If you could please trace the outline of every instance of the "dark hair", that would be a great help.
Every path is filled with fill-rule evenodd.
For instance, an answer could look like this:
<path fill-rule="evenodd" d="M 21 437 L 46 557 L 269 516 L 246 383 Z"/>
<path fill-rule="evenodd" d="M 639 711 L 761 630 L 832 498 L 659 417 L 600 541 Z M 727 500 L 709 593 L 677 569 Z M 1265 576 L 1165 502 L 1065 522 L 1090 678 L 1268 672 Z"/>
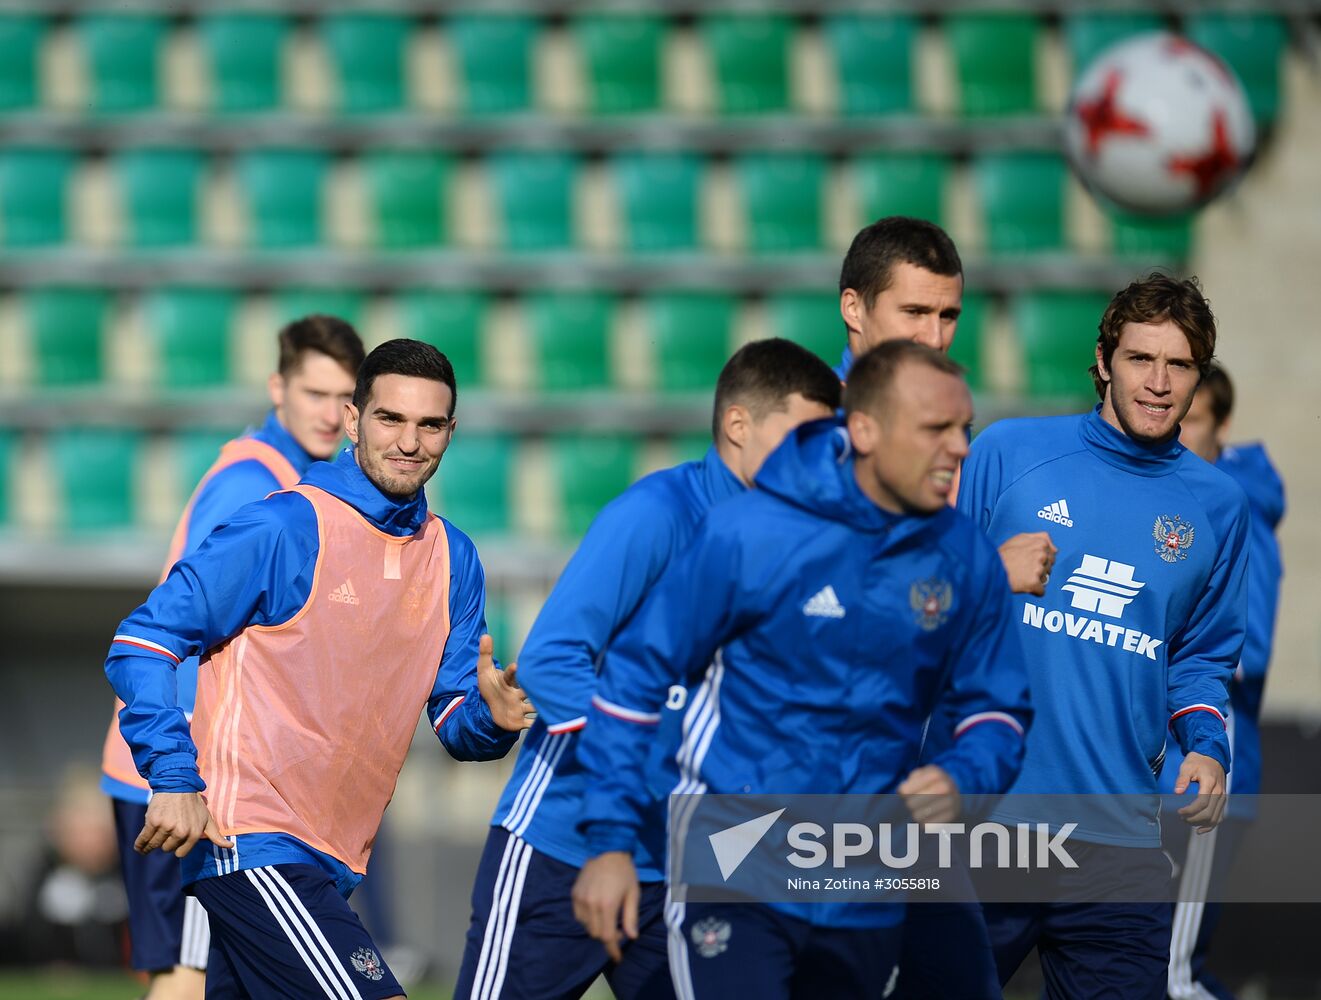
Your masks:
<path fill-rule="evenodd" d="M 851 368 L 844 394 L 844 407 L 847 414 L 858 411 L 874 414 L 882 410 L 891 387 L 900 369 L 907 363 L 922 364 L 944 373 L 962 377 L 965 369 L 941 351 L 912 341 L 897 340 L 884 342 L 861 355 Z"/>
<path fill-rule="evenodd" d="M 1225 370 L 1217 363 L 1213 363 L 1202 379 L 1197 391 L 1208 395 L 1215 427 L 1221 427 L 1230 417 L 1234 408 L 1235 394 L 1232 381 Z"/>
<path fill-rule="evenodd" d="M 740 348 L 725 364 L 717 380 L 712 428 L 713 436 L 718 441 L 723 414 L 730 405 L 746 405 L 754 421 L 759 421 L 771 412 L 785 410 L 788 396 L 796 393 L 834 409 L 839 407 L 841 391 L 839 378 L 820 357 L 798 344 L 782 338 L 771 338 L 751 342 Z"/>
<path fill-rule="evenodd" d="M 356 375 L 364 360 L 365 352 L 361 339 L 352 325 L 340 318 L 321 314 L 314 314 L 290 322 L 281 329 L 278 335 L 278 373 L 287 378 L 300 369 L 308 352 L 322 353 L 336 361 L 351 375 Z"/>
<path fill-rule="evenodd" d="M 962 274 L 962 264 L 953 241 L 941 227 L 926 220 L 903 216 L 888 216 L 880 219 L 864 228 L 855 236 L 843 261 L 839 283 L 840 294 L 851 288 L 861 296 L 865 307 L 871 308 L 877 297 L 892 284 L 894 266 L 899 263 L 908 263 L 942 276 L 957 276 Z"/>
<path fill-rule="evenodd" d="M 377 376 L 394 374 L 437 381 L 449 387 L 452 395 L 449 416 L 453 415 L 457 399 L 457 389 L 453 367 L 445 355 L 432 345 L 420 341 L 400 338 L 387 341 L 378 346 L 368 355 L 358 372 L 352 405 L 361 413 L 365 407 Z"/>
<path fill-rule="evenodd" d="M 1145 324 L 1173 321 L 1185 335 L 1201 376 L 1205 378 L 1210 371 L 1215 351 L 1217 331 L 1215 318 L 1196 278 L 1179 279 L 1154 271 L 1145 278 L 1131 283 L 1112 298 L 1101 318 L 1097 342 L 1105 368 L 1109 369 L 1124 327 L 1131 323 Z M 1099 365 L 1093 364 L 1089 370 L 1099 398 L 1105 399 L 1106 383 L 1100 376 Z"/>

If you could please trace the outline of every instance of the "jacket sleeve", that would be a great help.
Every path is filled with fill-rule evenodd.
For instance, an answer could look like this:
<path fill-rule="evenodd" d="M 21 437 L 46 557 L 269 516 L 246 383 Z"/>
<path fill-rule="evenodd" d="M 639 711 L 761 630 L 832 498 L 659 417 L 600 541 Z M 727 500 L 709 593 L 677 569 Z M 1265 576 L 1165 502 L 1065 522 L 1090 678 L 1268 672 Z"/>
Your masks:
<path fill-rule="evenodd" d="M 670 685 L 690 682 L 708 667 L 721 645 L 738 634 L 755 615 L 750 594 L 738 585 L 743 559 L 734 533 L 709 518 L 692 546 L 673 560 L 631 621 L 610 645 L 577 754 L 589 776 L 581 822 L 591 855 L 617 850 L 632 851 L 652 794 L 648 789 L 646 763 Z"/>
<path fill-rule="evenodd" d="M 1016 778 L 1023 759 L 1026 731 L 1032 718 L 1027 670 L 1013 622 L 1013 604 L 1004 569 L 991 552 L 975 579 L 988 581 L 978 587 L 980 596 L 961 638 L 953 652 L 953 660 L 935 720 L 945 720 L 952 743 L 931 761 L 948 772 L 962 794 L 998 794 L 1007 791 Z"/>
<path fill-rule="evenodd" d="M 197 751 L 177 697 L 177 666 L 188 657 L 200 655 L 238 634 L 249 624 L 274 625 L 288 621 L 303 605 L 310 594 L 318 551 L 315 513 L 306 500 L 296 494 L 285 494 L 241 509 L 193 553 L 179 560 L 147 600 L 121 623 L 112 642 L 105 666 L 107 677 L 126 707 L 120 711 L 120 726 L 139 772 L 157 792 L 200 790 L 204 787 L 196 768 Z"/>
<path fill-rule="evenodd" d="M 1228 705 L 1228 685 L 1242 654 L 1246 630 L 1247 570 L 1246 547 L 1249 517 L 1246 499 L 1240 494 L 1240 501 L 1229 520 L 1210 577 L 1185 626 L 1171 640 L 1168 664 L 1168 688 L 1167 703 L 1171 728 L 1185 754 L 1195 752 L 1215 758 L 1228 772 L 1230 765 L 1230 748 L 1224 720 Z"/>
<path fill-rule="evenodd" d="M 657 505 L 636 488 L 613 501 L 598 515 L 541 609 L 520 654 L 518 676 L 539 716 L 551 733 L 572 731 L 585 725 L 592 694 L 596 687 L 598 662 L 609 641 L 632 616 L 671 558 L 677 534 L 671 509 Z"/>
<path fill-rule="evenodd" d="M 519 733 L 505 730 L 495 723 L 477 684 L 477 667 L 480 637 L 488 632 L 485 616 L 485 575 L 474 544 L 464 533 L 444 521 L 449 541 L 451 571 L 449 593 L 450 628 L 427 709 L 432 728 L 449 754 L 456 759 L 466 761 L 492 760 L 504 757 L 517 741 Z"/>

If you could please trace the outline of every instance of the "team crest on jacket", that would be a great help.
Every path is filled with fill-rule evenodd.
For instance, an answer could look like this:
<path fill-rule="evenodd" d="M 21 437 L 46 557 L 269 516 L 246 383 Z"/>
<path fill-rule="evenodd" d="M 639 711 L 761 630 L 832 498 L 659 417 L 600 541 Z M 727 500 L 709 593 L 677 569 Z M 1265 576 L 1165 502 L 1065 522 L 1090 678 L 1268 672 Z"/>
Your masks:
<path fill-rule="evenodd" d="M 384 975 L 384 968 L 380 958 L 375 951 L 367 948 L 359 948 L 350 957 L 350 962 L 355 970 L 367 979 L 374 982 L 382 979 Z"/>
<path fill-rule="evenodd" d="M 1168 564 L 1187 558 L 1187 551 L 1193 544 L 1195 531 L 1193 525 L 1184 521 L 1177 515 L 1171 516 L 1163 515 L 1156 518 L 1153 530 L 1153 536 L 1156 542 L 1155 551 Z"/>
<path fill-rule="evenodd" d="M 947 620 L 952 601 L 952 587 L 949 582 L 938 578 L 915 581 L 910 588 L 910 605 L 914 613 L 914 620 L 925 632 L 933 631 Z"/>
<path fill-rule="evenodd" d="M 692 927 L 691 938 L 700 956 L 706 958 L 716 957 L 727 950 L 731 931 L 730 924 L 726 921 L 712 916 L 701 920 Z"/>

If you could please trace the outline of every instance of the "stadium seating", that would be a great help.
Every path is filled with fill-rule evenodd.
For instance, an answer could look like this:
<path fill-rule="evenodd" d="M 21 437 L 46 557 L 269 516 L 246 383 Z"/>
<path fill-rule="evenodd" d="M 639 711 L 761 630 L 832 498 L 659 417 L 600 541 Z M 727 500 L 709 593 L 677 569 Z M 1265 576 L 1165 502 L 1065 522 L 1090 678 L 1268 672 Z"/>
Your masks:
<path fill-rule="evenodd" d="M 1093 363 L 1098 323 L 1109 301 L 1105 293 L 1044 290 L 1017 296 L 1011 303 L 1011 319 L 1022 350 L 1027 390 L 1031 395 L 1080 399 L 1092 396 L 1092 385 L 1086 369 Z"/>
<path fill-rule="evenodd" d="M 982 345 L 988 304 L 986 295 L 965 292 L 955 338 L 950 347 L 949 356 L 964 367 L 966 380 L 972 389 L 979 390 L 984 386 L 983 355 Z"/>
<path fill-rule="evenodd" d="M 873 14 L 849 13 L 825 17 L 822 25 L 824 36 L 834 57 L 840 95 L 839 104 L 841 113 L 848 115 L 869 115 L 911 111 L 914 107 L 912 82 L 913 70 L 912 54 L 918 31 L 918 20 L 910 14 Z"/>
<path fill-rule="evenodd" d="M 1066 167 L 1060 156 L 1054 152 L 1013 151 L 984 153 L 975 159 L 973 169 L 986 227 L 987 248 L 994 254 L 1012 254 L 1061 249 L 1064 245 L 1064 198 Z"/>
<path fill-rule="evenodd" d="M 616 156 L 609 163 L 619 208 L 623 246 L 631 251 L 646 252 L 695 249 L 699 243 L 699 188 L 703 162 L 695 155 L 683 153 L 635 153 Z"/>
<path fill-rule="evenodd" d="M 140 435 L 130 430 L 113 428 L 67 428 L 51 432 L 46 439 L 46 448 L 61 501 L 63 515 L 62 528 L 67 532 L 80 534 L 131 527 L 135 519 L 134 490 L 135 463 L 142 443 Z"/>
<path fill-rule="evenodd" d="M 444 353 L 453 366 L 458 390 L 461 396 L 466 390 L 481 387 L 485 377 L 482 364 L 480 347 L 488 308 L 488 299 L 479 293 L 420 290 L 404 293 L 396 298 L 400 319 L 402 336 L 432 344 Z"/>
<path fill-rule="evenodd" d="M 742 196 L 744 224 L 748 249 L 756 254 L 818 249 L 821 243 L 821 208 L 825 163 L 822 157 L 809 153 L 754 153 L 737 157 L 734 166 Z"/>
<path fill-rule="evenodd" d="M 942 224 L 945 218 L 944 197 L 950 166 L 948 158 L 936 153 L 878 152 L 862 154 L 853 158 L 850 164 L 862 217 L 857 220 L 859 227 L 877 219 L 892 215 L 909 215 Z"/>
<path fill-rule="evenodd" d="M 550 392 L 559 392 L 604 388 L 610 383 L 608 349 L 614 300 L 607 294 L 579 292 L 538 292 L 523 299 L 525 325 L 534 361 L 534 376 L 540 389 Z"/>
<path fill-rule="evenodd" d="M 321 187 L 328 165 L 328 155 L 318 151 L 303 149 L 264 149 L 245 152 L 237 158 L 236 167 L 239 184 L 247 201 L 248 243 L 260 248 L 281 248 L 317 245 L 321 239 Z"/>
<path fill-rule="evenodd" d="M 670 444 L 672 456 L 675 463 L 701 460 L 714 442 L 710 428 L 702 431 L 677 435 L 670 439 Z"/>
<path fill-rule="evenodd" d="M 450 171 L 450 161 L 437 153 L 418 151 L 377 151 L 366 154 L 361 161 L 375 221 L 375 242 L 380 248 L 397 249 L 442 244 L 446 238 L 444 186 Z"/>
<path fill-rule="evenodd" d="M 943 20 L 944 33 L 954 58 L 959 87 L 959 108 L 962 114 L 972 117 L 993 116 L 1032 112 L 1036 107 L 1035 47 L 1040 25 L 1033 14 L 1007 11 L 973 11 L 952 13 Z"/>
<path fill-rule="evenodd" d="M 133 149 L 116 154 L 114 168 L 119 186 L 126 230 L 125 244 L 138 248 L 183 245 L 196 241 L 196 207 L 204 161 L 199 152 L 183 149 Z"/>
<path fill-rule="evenodd" d="M 710 58 L 717 97 L 716 104 L 719 113 L 729 115 L 783 111 L 789 108 L 789 56 L 793 35 L 793 22 L 786 17 L 755 14 L 717 14 L 701 19 L 699 29 Z"/>
<path fill-rule="evenodd" d="M 666 30 L 664 21 L 654 15 L 586 14 L 571 21 L 572 30 L 582 61 L 590 111 L 600 114 L 634 113 L 657 110 L 662 104 L 662 69 L 661 56 Z"/>
<path fill-rule="evenodd" d="M 573 199 L 578 170 L 578 159 L 571 154 L 552 152 L 515 152 L 497 152 L 486 160 L 487 175 L 492 187 L 504 236 L 503 245 L 509 250 L 528 251 L 567 248 L 573 241 Z"/>
<path fill-rule="evenodd" d="M 28 247 L 62 243 L 67 237 L 66 206 L 68 182 L 75 165 L 75 155 L 66 150 L 11 147 L 0 151 L 0 238 L 7 247 Z"/>
<path fill-rule="evenodd" d="M 455 436 L 429 486 L 429 501 L 435 510 L 470 535 L 508 534 L 512 528 L 510 495 L 515 442 L 509 435 L 464 431 Z"/>
<path fill-rule="evenodd" d="M 9 524 L 11 507 L 10 496 L 11 485 L 13 481 L 12 466 L 19 441 L 18 435 L 9 431 L 0 431 L 0 530 Z"/>
<path fill-rule="evenodd" d="M 65 287 L 45 287 L 27 291 L 24 302 L 28 332 L 36 365 L 38 383 L 47 386 L 78 386 L 94 384 L 102 379 L 102 338 L 109 302 L 108 294 L 100 290 Z"/>
<path fill-rule="evenodd" d="M 320 37 L 333 65 L 338 85 L 337 109 L 342 113 L 371 113 L 397 110 L 405 104 L 404 54 L 411 24 L 403 16 L 358 10 L 349 12 L 327 14 L 319 20 Z"/>
<path fill-rule="evenodd" d="M 236 307 L 236 295 L 223 290 L 188 288 L 159 288 L 148 294 L 143 303 L 143 318 L 157 350 L 157 383 L 165 389 L 175 390 L 224 385 L 229 380 L 231 327 Z"/>
<path fill-rule="evenodd" d="M 225 12 L 201 15 L 197 24 L 199 36 L 209 62 L 209 76 L 212 111 L 220 113 L 249 113 L 275 110 L 281 103 L 281 63 L 283 47 L 289 32 L 289 21 L 282 16 L 250 12 Z"/>
<path fill-rule="evenodd" d="M 771 335 L 794 341 L 811 350 L 833 367 L 839 363 L 841 353 L 847 345 L 846 335 L 839 309 L 839 295 L 818 290 L 781 292 L 769 297 L 767 302 Z"/>
<path fill-rule="evenodd" d="M 360 330 L 364 318 L 365 306 L 363 293 L 351 290 L 330 288 L 285 288 L 276 294 L 274 302 L 275 321 L 278 327 L 308 315 L 323 314 L 341 318 Z"/>
<path fill-rule="evenodd" d="M 730 352 L 729 348 L 737 304 L 733 296 L 707 293 L 670 292 L 648 296 L 643 305 L 647 326 L 647 338 L 654 344 L 655 388 L 663 392 L 710 392 Z"/>
<path fill-rule="evenodd" d="M 81 40 L 90 88 L 89 105 L 91 110 L 104 113 L 138 112 L 151 109 L 159 105 L 158 82 L 159 51 L 166 29 L 164 18 L 148 15 L 117 13 L 86 15 L 77 24 Z"/>
<path fill-rule="evenodd" d="M 242 433 L 242 429 L 224 430 L 209 428 L 193 428 L 179 431 L 172 436 L 178 496 L 182 500 L 189 499 L 205 474 L 218 458 L 222 446 Z"/>
<path fill-rule="evenodd" d="M 32 108 L 38 104 L 38 56 L 47 31 L 47 25 L 43 18 L 22 14 L 6 14 L 0 17 L 0 111 Z"/>
<path fill-rule="evenodd" d="M 1063 38 L 1071 61 L 1073 77 L 1077 79 L 1085 72 L 1093 59 L 1108 47 L 1133 35 L 1163 28 L 1164 23 L 1158 14 L 1138 8 L 1127 10 L 1084 10 L 1065 13 L 1062 19 Z"/>
<path fill-rule="evenodd" d="M 1191 39 L 1220 56 L 1231 66 L 1245 87 L 1253 114 L 1259 126 L 1270 127 L 1280 112 L 1280 70 L 1284 48 L 1288 37 L 1285 22 L 1279 16 L 1248 11 L 1227 11 L 1205 10 L 1191 13 L 1185 21 L 1185 31 Z"/>
<path fill-rule="evenodd" d="M 1192 215 L 1181 215 L 1165 218 L 1156 218 L 1112 212 L 1110 216 L 1113 236 L 1113 252 L 1120 257 L 1156 257 L 1179 261 L 1187 260 L 1191 256 L 1193 235 Z"/>
<path fill-rule="evenodd" d="M 629 436 L 613 434 L 561 434 L 551 438 L 550 447 L 553 464 L 559 485 L 564 518 L 563 527 L 568 537 L 581 537 L 602 507 L 629 486 L 633 480 L 637 453 L 637 441 Z"/>
<path fill-rule="evenodd" d="M 526 16 L 476 13 L 454 16 L 445 24 L 446 36 L 457 56 L 463 93 L 460 104 L 465 114 L 473 115 L 495 114 L 528 110 L 533 104 L 531 87 L 534 46 L 541 30 L 538 22 Z"/>

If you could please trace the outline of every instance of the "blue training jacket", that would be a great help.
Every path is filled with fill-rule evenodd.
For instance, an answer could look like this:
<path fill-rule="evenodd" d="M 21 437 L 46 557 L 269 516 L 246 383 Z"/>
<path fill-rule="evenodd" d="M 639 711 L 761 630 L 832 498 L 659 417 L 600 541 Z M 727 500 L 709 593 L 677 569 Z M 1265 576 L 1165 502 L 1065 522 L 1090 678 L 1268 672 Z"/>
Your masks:
<path fill-rule="evenodd" d="M 197 750 L 177 698 L 177 677 L 171 657 L 193 657 L 225 642 L 250 625 L 271 626 L 286 623 L 304 606 L 311 592 L 319 547 L 317 519 L 310 502 L 298 493 L 282 492 L 243 507 L 206 538 L 195 552 L 178 561 L 162 584 L 121 624 L 106 661 L 106 675 L 126 706 L 120 715 L 121 729 L 132 750 L 136 765 L 156 793 L 204 790 L 196 763 Z M 484 572 L 472 541 L 462 532 L 444 520 L 450 552 L 450 630 L 426 711 L 447 751 L 459 760 L 488 760 L 505 756 L 518 737 L 496 726 L 475 682 L 479 638 L 486 630 Z M 423 491 L 408 503 L 385 496 L 364 476 L 349 448 L 332 463 L 315 462 L 302 480 L 348 503 L 379 530 L 398 537 L 415 533 L 428 515 Z M 240 834 L 239 869 L 286 863 L 312 863 L 326 870 L 346 895 L 361 879 L 344 865 L 286 834 Z M 184 883 L 220 874 L 208 850 L 199 847 L 182 860 Z M 434 725 L 450 702 L 462 695 L 465 700 L 438 727 Z M 149 646 L 159 646 L 170 655 L 152 653 Z"/>
<path fill-rule="evenodd" d="M 263 498 L 281 487 L 267 467 L 255 459 L 245 459 L 224 468 L 208 479 L 193 501 L 181 557 L 193 552 L 214 528 L 244 505 Z M 305 473 L 314 460 L 281 424 L 272 409 L 262 426 L 243 435 L 260 441 L 276 449 L 300 475 Z M 180 708 L 191 717 L 195 700 L 198 658 L 192 655 L 179 664 L 177 670 L 177 697 Z M 116 799 L 145 804 L 150 796 L 146 790 L 130 785 L 103 774 L 101 781 L 102 790 Z"/>
<path fill-rule="evenodd" d="M 1047 530 L 1059 551 L 1045 597 L 1014 595 L 1012 612 L 1027 661 L 1036 716 L 1014 793 L 1128 794 L 1127 800 L 1097 800 L 1072 836 L 1081 841 L 1142 847 L 1159 845 L 1158 800 L 1133 798 L 1156 791 L 1169 731 L 1184 749 L 1215 757 L 1228 770 L 1231 756 L 1224 726 L 1228 683 L 1244 645 L 1248 502 L 1234 481 L 1173 440 L 1158 446 L 1141 445 L 1101 419 L 1099 407 L 1084 415 L 1002 420 L 977 437 L 962 469 L 958 508 L 978 522 L 996 546 L 1018 533 Z"/>
<path fill-rule="evenodd" d="M 756 479 L 758 488 L 713 506 L 691 546 L 673 561 L 635 616 L 610 646 L 578 754 L 590 777 L 582 820 L 591 855 L 633 848 L 648 814 L 648 753 L 669 687 L 706 676 L 684 719 L 680 790 L 719 793 L 891 793 L 916 765 L 924 724 L 942 690 L 960 718 L 957 740 L 936 760 L 967 794 L 1004 791 L 1017 773 L 1030 714 L 1025 671 L 1012 633 L 1009 587 L 997 553 L 971 522 L 950 508 L 929 516 L 894 516 L 879 509 L 857 486 L 845 430 L 837 420 L 806 423 L 770 456 Z M 785 903 L 774 906 L 823 926 L 884 926 L 901 919 L 901 906 Z"/>
<path fill-rule="evenodd" d="M 636 610 L 671 560 L 689 544 L 707 510 L 715 503 L 746 489 L 712 447 L 701 461 L 687 463 L 646 476 L 606 506 L 596 518 L 540 611 L 519 657 L 518 679 L 537 708 L 538 718 L 526 739 L 492 821 L 524 839 L 538 850 L 567 864 L 580 867 L 590 856 L 584 836 L 576 829 L 589 779 L 576 758 L 577 733 L 585 724 L 605 649 Z M 640 878 L 650 882 L 664 877 L 665 798 L 675 781 L 664 788 L 636 846 L 634 858 Z M 675 738 L 661 741 L 676 747 L 679 712 L 669 713 Z"/>
<path fill-rule="evenodd" d="M 1247 495 L 1250 512 L 1248 543 L 1247 617 L 1242 656 L 1230 687 L 1230 710 L 1228 722 L 1233 762 L 1228 808 L 1230 815 L 1247 817 L 1255 815 L 1255 805 L 1249 797 L 1261 791 L 1261 756 L 1259 718 L 1266 675 L 1271 658 L 1283 568 L 1280 548 L 1275 532 L 1285 512 L 1284 486 L 1264 447 L 1258 443 L 1228 447 L 1214 465 L 1235 480 Z M 1171 748 L 1162 776 L 1162 791 L 1171 791 L 1183 756 L 1177 748 Z"/>

